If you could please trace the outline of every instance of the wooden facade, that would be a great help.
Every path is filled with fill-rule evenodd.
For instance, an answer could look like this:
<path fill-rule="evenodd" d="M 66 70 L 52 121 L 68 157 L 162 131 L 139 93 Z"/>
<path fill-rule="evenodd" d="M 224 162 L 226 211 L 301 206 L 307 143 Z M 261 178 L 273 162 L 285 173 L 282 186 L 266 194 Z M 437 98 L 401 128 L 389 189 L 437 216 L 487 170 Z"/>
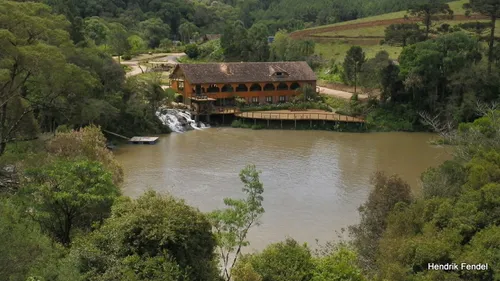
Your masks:
<path fill-rule="evenodd" d="M 275 62 L 273 63 L 235 63 L 213 64 L 181 64 L 177 65 L 170 77 L 172 89 L 183 95 L 185 104 L 193 106 L 197 99 L 206 97 L 214 100 L 213 107 L 235 106 L 235 97 L 244 98 L 248 104 L 267 104 L 288 102 L 293 96 L 297 95 L 297 89 L 307 84 L 316 89 L 316 77 L 306 62 Z"/>

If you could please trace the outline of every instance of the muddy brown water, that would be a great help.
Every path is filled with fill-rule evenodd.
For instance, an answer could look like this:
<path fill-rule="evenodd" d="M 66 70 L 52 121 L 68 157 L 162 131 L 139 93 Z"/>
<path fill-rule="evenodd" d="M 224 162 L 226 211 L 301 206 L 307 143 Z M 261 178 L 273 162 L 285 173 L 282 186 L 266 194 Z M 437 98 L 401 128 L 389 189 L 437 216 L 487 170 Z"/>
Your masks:
<path fill-rule="evenodd" d="M 170 193 L 205 212 L 222 207 L 224 197 L 241 197 L 241 183 L 237 174 L 247 163 L 253 163 L 262 171 L 261 178 L 264 185 L 264 205 L 266 212 L 262 218 L 262 224 L 249 233 L 250 246 L 248 250 L 261 250 L 268 244 L 280 241 L 288 237 L 314 245 L 317 238 L 321 243 L 336 239 L 336 232 L 359 221 L 357 207 L 365 201 L 371 189 L 370 178 L 375 171 L 384 171 L 389 174 L 397 173 L 411 185 L 415 195 L 420 191 L 419 175 L 430 166 L 437 166 L 445 160 L 451 158 L 449 149 L 427 144 L 434 135 L 423 133 L 344 133 L 320 131 L 303 131 L 255 130 L 226 128 L 212 128 L 203 130 L 162 136 L 156 145 L 125 145 L 114 151 L 125 172 L 124 194 L 133 197 L 139 197 L 145 190 L 152 189 L 162 193 Z"/>

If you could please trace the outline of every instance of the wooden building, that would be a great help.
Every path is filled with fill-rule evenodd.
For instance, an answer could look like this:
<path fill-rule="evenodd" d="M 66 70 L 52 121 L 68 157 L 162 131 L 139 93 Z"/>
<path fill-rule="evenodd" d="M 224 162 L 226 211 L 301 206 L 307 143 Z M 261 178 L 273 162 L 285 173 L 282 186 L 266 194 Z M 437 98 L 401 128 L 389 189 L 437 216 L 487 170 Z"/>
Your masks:
<path fill-rule="evenodd" d="M 177 92 L 183 95 L 184 103 L 201 110 L 211 112 L 211 108 L 199 104 L 206 103 L 213 107 L 231 107 L 236 105 L 235 97 L 244 98 L 250 104 L 282 103 L 288 101 L 297 94 L 296 90 L 306 84 L 310 85 L 316 90 L 316 75 L 306 62 L 242 62 L 240 63 L 218 63 L 196 64 L 178 64 L 174 69 L 170 77 L 171 81 L 171 87 Z"/>

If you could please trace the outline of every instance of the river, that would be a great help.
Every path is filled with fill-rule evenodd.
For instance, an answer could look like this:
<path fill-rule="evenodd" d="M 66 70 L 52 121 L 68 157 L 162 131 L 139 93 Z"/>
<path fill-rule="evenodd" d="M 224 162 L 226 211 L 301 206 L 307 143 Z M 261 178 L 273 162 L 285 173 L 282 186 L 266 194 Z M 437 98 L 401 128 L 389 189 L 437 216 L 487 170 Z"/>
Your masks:
<path fill-rule="evenodd" d="M 357 208 L 365 201 L 371 189 L 370 176 L 378 170 L 391 174 L 398 174 L 411 185 L 415 194 L 419 193 L 420 187 L 419 178 L 421 173 L 430 166 L 436 166 L 451 157 L 449 149 L 429 145 L 427 141 L 434 135 L 423 133 L 343 133 L 320 131 L 302 131 L 256 130 L 225 128 L 206 129 L 162 136 L 156 145 L 123 145 L 115 153 L 125 172 L 124 194 L 133 197 L 138 197 L 148 188 L 164 193 L 168 192 L 205 212 L 223 207 L 223 197 L 238 197 L 242 195 L 238 173 L 248 163 L 254 163 L 261 172 L 261 180 L 264 185 L 264 206 L 266 211 L 262 218 L 262 224 L 249 233 L 250 250 L 261 250 L 268 244 L 280 241 L 289 236 L 299 241 L 315 246 L 315 239 L 319 239 L 320 243 L 337 239 L 336 231 L 358 222 Z"/>

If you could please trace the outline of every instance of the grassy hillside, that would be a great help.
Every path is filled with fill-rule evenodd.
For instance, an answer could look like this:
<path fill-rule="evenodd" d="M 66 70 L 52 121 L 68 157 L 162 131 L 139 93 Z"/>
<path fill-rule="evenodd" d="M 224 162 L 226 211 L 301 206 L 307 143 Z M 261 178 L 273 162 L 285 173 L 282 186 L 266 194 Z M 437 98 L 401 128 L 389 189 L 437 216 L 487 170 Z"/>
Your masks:
<path fill-rule="evenodd" d="M 316 53 L 323 56 L 326 59 L 332 59 L 338 62 L 343 60 L 347 51 L 351 46 L 356 45 L 362 46 L 365 51 L 368 58 L 374 57 L 377 52 L 381 50 L 386 50 L 393 59 L 397 59 L 402 49 L 403 48 L 385 45 L 380 45 L 380 41 L 384 38 L 384 34 L 385 28 L 391 24 L 409 22 L 420 22 L 417 18 L 405 19 L 406 11 L 400 11 L 386 14 L 328 25 L 321 26 L 297 31 L 291 34 L 292 38 L 313 39 L 316 43 Z M 470 21 L 489 21 L 480 15 L 465 16 L 465 11 L 463 8 L 463 4 L 468 2 L 468 0 L 461 0 L 448 3 L 454 12 L 455 16 L 453 20 L 445 20 L 437 21 L 433 24 L 433 28 L 445 23 L 450 24 L 451 26 Z M 497 23 L 497 33 L 500 37 L 500 23 Z"/>

